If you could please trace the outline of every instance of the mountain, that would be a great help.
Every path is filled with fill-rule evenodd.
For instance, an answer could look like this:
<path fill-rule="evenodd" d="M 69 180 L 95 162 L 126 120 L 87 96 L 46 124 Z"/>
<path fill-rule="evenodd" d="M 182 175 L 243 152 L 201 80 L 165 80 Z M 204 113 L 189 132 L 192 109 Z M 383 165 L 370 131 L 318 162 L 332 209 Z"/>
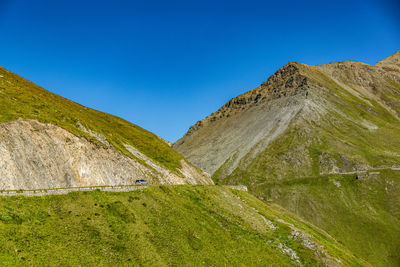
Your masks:
<path fill-rule="evenodd" d="M 76 192 L 65 195 L 38 197 L 2 197 L 0 204 L 0 264 L 6 266 L 24 266 L 28 265 L 51 266 L 182 266 L 300 266 L 371 266 L 358 258 L 331 237 L 319 229 L 302 221 L 275 205 L 267 205 L 249 193 L 218 186 L 183 186 L 156 186 L 132 192 L 114 193 L 97 191 L 85 192 Z"/>
<path fill-rule="evenodd" d="M 353 171 L 377 167 L 386 167 L 398 164 L 400 158 L 397 152 L 400 145 L 398 124 L 400 115 L 399 73 L 394 66 L 400 66 L 397 60 L 400 56 L 399 52 L 374 66 L 352 61 L 313 66 L 292 62 L 287 64 L 258 87 L 229 101 L 216 112 L 192 126 L 183 138 L 178 141 L 172 146 L 197 166 L 218 177 L 226 177 L 238 169 L 243 169 L 255 162 L 257 157 L 264 152 L 266 148 L 270 149 L 268 170 L 263 176 L 276 179 L 293 175 L 297 177 L 315 174 L 312 157 L 320 152 L 318 164 L 322 173 Z M 273 147 L 284 135 L 288 141 L 294 139 L 302 143 L 286 144 L 296 149 Z M 393 138 L 380 138 L 384 136 Z"/>
<path fill-rule="evenodd" d="M 66 265 L 132 266 L 203 265 L 213 266 L 222 265 L 241 266 L 245 265 L 308 266 L 370 266 L 367 262 L 361 259 L 320 229 L 302 220 L 275 204 L 266 204 L 249 193 L 228 187 L 215 186 L 209 175 L 194 167 L 182 156 L 171 148 L 169 143 L 157 136 L 120 118 L 85 107 L 56 95 L 0 67 L 0 190 L 14 189 L 40 189 L 133 184 L 138 177 L 150 180 L 151 186 L 138 188 L 131 192 L 108 192 L 97 190 L 63 194 L 38 196 L 26 194 L 11 196 L 3 192 L 0 197 L 0 265 L 10 266 L 38 265 L 43 266 Z"/>
<path fill-rule="evenodd" d="M 103 185 L 117 185 L 134 184 L 136 179 L 147 179 L 153 184 L 212 184 L 210 177 L 205 173 L 194 167 L 179 154 L 172 149 L 168 143 L 157 136 L 143 129 L 120 118 L 88 108 L 54 94 L 3 68 L 0 69 L 0 190 L 19 189 L 37 189 Z"/>
<path fill-rule="evenodd" d="M 209 116 L 193 125 L 185 135 L 172 146 L 198 167 L 210 173 L 216 183 L 248 185 L 251 192 L 262 198 L 279 204 L 325 230 L 357 254 L 376 266 L 398 266 L 400 262 L 400 215 L 399 211 L 400 143 L 400 51 L 392 56 L 372 66 L 361 62 L 349 61 L 312 66 L 291 62 L 284 66 L 258 87 L 231 100 Z"/>

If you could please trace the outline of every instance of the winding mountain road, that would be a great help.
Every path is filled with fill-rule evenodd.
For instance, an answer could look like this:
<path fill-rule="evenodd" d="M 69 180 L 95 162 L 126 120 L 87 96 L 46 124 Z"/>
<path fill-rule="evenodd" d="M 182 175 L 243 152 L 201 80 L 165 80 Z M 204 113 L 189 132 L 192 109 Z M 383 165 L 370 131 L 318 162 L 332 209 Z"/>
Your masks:
<path fill-rule="evenodd" d="M 148 185 L 123 185 L 119 186 L 104 186 L 82 187 L 60 188 L 48 189 L 26 190 L 10 190 L 0 191 L 0 196 L 37 196 L 54 195 L 58 195 L 67 194 L 71 192 L 82 191 L 92 191 L 97 190 L 113 192 L 128 192 L 143 189 L 149 187 Z"/>

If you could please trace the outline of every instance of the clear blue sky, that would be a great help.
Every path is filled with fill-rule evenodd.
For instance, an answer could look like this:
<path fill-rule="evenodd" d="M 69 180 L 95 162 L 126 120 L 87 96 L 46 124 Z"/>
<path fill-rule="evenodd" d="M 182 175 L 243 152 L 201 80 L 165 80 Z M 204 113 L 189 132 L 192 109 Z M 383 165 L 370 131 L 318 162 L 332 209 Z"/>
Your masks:
<path fill-rule="evenodd" d="M 308 64 L 317 64 L 347 60 L 357 60 L 372 64 L 400 50 L 400 5 L 397 0 L 343 0 L 254 1 L 250 0 L 238 1 L 207 1 L 142 1 L 28 0 L 0 0 L 0 65 L 38 84 L 51 91 L 84 105 L 122 117 L 151 131 L 170 141 L 174 141 L 183 135 L 192 124 L 216 110 L 231 98 L 257 86 L 288 61 L 296 61 Z"/>

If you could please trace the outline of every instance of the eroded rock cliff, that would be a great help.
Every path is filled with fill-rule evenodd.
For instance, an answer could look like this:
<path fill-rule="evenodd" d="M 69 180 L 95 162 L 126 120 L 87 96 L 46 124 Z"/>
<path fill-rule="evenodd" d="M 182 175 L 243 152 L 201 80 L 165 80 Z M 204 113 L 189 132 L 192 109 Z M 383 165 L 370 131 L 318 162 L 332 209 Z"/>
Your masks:
<path fill-rule="evenodd" d="M 83 137 L 76 136 L 62 128 L 50 124 L 46 124 L 33 120 L 19 120 L 0 124 L 0 190 L 15 189 L 34 189 L 57 188 L 102 185 L 123 185 L 134 184 L 136 179 L 145 179 L 154 184 L 207 184 L 211 182 L 208 176 L 201 173 L 182 159 L 182 167 L 179 174 L 170 171 L 139 152 L 135 153 L 137 157 L 129 157 L 120 153 L 110 146 L 104 146 L 92 142 Z"/>

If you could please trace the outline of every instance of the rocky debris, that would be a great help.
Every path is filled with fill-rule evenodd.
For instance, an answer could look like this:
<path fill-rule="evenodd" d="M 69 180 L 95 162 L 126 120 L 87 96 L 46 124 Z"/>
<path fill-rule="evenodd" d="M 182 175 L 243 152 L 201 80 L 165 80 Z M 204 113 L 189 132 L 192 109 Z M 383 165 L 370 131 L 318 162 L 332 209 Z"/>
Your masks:
<path fill-rule="evenodd" d="M 299 258 L 294 250 L 290 248 L 283 244 L 279 243 L 279 249 L 281 249 L 281 253 L 284 254 L 288 255 L 293 260 L 299 265 L 301 265 L 301 261 L 300 263 Z"/>
<path fill-rule="evenodd" d="M 323 152 L 318 156 L 319 162 L 319 168 L 320 174 L 354 174 L 359 172 L 362 173 L 372 168 L 372 167 L 366 164 L 358 162 L 346 156 L 339 153 L 336 157 L 331 154 Z"/>
<path fill-rule="evenodd" d="M 334 181 L 333 183 L 336 187 L 340 188 L 341 187 L 341 183 L 338 181 Z"/>
<path fill-rule="evenodd" d="M 187 135 L 173 144 L 173 148 L 182 154 L 198 167 L 212 174 L 226 162 L 231 161 L 230 168 L 226 170 L 228 174 L 231 173 L 243 157 L 250 152 L 254 157 L 259 152 L 264 150 L 266 146 L 287 129 L 291 121 L 299 112 L 304 106 L 304 96 L 298 95 L 285 99 L 281 98 L 270 100 L 275 103 L 265 102 L 224 119 L 223 123 L 208 124 L 207 127 L 199 127 L 193 134 Z M 204 121 L 198 124 L 203 126 Z"/>
<path fill-rule="evenodd" d="M 277 229 L 277 228 L 273 223 L 273 222 L 267 219 L 263 216 L 262 217 L 263 219 L 266 223 L 270 229 L 270 230 L 274 230 L 273 231 Z"/>
<path fill-rule="evenodd" d="M 324 246 L 315 241 L 314 240 L 312 236 L 299 229 L 292 224 L 285 221 L 281 219 L 278 219 L 277 221 L 290 227 L 292 231 L 291 230 L 291 235 L 288 237 L 290 238 L 297 241 L 301 243 L 302 246 L 309 249 L 313 251 L 315 256 L 316 256 L 320 259 L 324 266 L 333 267 L 342 265 L 340 260 L 337 259 L 328 254 L 328 253 L 324 247 Z"/>
<path fill-rule="evenodd" d="M 310 239 L 313 237 L 300 230 L 293 227 L 292 230 L 291 234 L 293 239 L 298 240 L 300 240 L 303 246 L 308 248 L 311 250 L 315 250 L 319 247 L 319 248 L 323 249 L 323 246 L 317 246 L 319 245 Z"/>
<path fill-rule="evenodd" d="M 245 191 L 247 192 L 248 190 L 247 186 L 243 185 L 235 185 L 237 186 L 231 185 L 226 186 L 230 188 L 232 188 L 230 189 Z"/>
<path fill-rule="evenodd" d="M 314 251 L 314 255 L 321 259 L 321 261 L 324 265 L 325 266 L 333 267 L 334 266 L 340 266 L 341 264 L 342 263 L 335 258 L 328 254 L 328 253 L 323 246 L 318 243 L 314 241 L 312 236 L 297 228 L 291 224 L 290 224 L 285 223 L 290 226 L 292 230 L 290 238 L 300 242 L 303 246 L 313 251 Z"/>
<path fill-rule="evenodd" d="M 89 129 L 89 130 L 85 127 L 79 122 L 77 124 L 80 129 L 84 132 L 95 138 L 97 140 L 103 144 L 109 147 L 111 147 L 111 145 L 107 140 L 105 136 L 98 133 Z"/>

